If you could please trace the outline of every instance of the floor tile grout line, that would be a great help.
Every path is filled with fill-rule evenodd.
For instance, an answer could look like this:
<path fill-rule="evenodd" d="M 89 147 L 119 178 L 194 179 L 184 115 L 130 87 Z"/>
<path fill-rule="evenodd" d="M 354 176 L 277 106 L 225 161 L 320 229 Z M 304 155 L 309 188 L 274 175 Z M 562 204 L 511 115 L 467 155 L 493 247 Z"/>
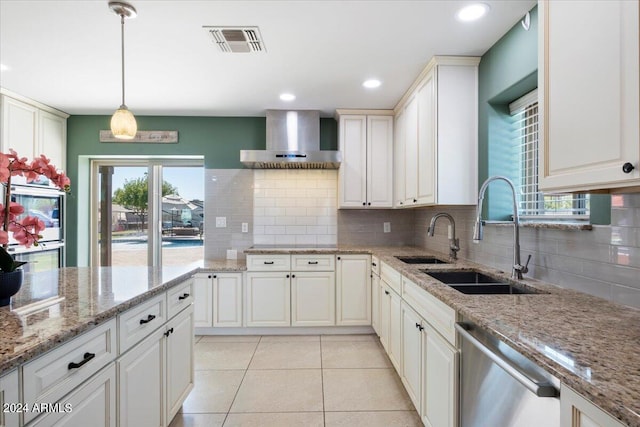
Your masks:
<path fill-rule="evenodd" d="M 325 417 L 326 409 L 325 405 L 324 382 L 324 372 L 323 361 L 322 342 L 323 344 L 322 336 L 320 336 L 319 346 L 320 352 L 320 368 L 321 382 L 322 404 L 322 408 L 323 426 L 326 427 L 326 415 Z"/>
<path fill-rule="evenodd" d="M 223 427 L 226 422 L 226 421 L 229 416 L 231 410 L 241 388 L 245 378 L 249 369 L 248 369 L 254 357 L 262 337 L 259 338 L 258 342 L 257 342 L 250 360 L 249 361 L 246 368 L 244 371 L 242 378 L 227 411 L 227 413 L 223 422 Z"/>

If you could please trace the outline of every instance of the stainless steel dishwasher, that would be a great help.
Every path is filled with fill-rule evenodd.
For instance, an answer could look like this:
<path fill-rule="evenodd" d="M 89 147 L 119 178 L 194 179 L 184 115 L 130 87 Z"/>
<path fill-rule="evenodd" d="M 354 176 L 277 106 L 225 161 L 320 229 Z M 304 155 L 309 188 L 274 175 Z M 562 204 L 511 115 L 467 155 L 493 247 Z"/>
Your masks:
<path fill-rule="evenodd" d="M 559 380 L 498 339 L 483 332 L 471 322 L 460 322 L 455 325 L 461 337 L 460 390 L 460 427 L 555 427 L 560 425 Z"/>

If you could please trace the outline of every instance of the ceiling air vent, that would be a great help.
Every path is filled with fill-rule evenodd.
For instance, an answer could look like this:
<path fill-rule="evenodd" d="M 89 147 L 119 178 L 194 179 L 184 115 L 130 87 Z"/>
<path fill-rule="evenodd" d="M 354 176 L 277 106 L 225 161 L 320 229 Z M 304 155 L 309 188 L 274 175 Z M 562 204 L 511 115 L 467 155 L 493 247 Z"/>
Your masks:
<path fill-rule="evenodd" d="M 203 28 L 208 32 L 212 40 L 222 52 L 229 53 L 252 53 L 265 52 L 266 50 L 259 31 L 258 27 L 220 27 L 204 26 Z"/>

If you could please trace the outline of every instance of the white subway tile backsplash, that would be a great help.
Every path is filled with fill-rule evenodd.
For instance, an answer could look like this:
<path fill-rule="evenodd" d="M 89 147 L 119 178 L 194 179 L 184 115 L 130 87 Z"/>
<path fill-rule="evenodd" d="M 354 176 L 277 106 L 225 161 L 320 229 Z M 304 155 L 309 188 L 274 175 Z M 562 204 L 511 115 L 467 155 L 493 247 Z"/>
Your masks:
<path fill-rule="evenodd" d="M 254 236 L 265 235 L 274 237 L 275 244 L 317 244 L 318 236 L 322 236 L 322 244 L 331 244 L 337 241 L 336 213 L 337 205 L 337 170 L 262 170 L 260 174 L 255 175 L 254 188 L 261 190 L 253 192 L 254 204 L 255 224 L 265 228 L 254 228 Z"/>

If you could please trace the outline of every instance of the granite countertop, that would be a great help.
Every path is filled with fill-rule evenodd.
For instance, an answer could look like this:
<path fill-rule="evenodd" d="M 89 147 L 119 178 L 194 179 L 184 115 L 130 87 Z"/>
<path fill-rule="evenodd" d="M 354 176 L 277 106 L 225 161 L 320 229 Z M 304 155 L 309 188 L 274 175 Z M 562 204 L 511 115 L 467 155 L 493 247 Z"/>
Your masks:
<path fill-rule="evenodd" d="M 199 268 L 196 264 L 182 267 L 169 267 L 157 268 L 139 267 L 65 268 L 43 272 L 26 274 L 21 290 L 12 298 L 12 305 L 0 308 L 0 375 L 24 362 L 45 352 L 91 328 L 187 279 Z"/>

